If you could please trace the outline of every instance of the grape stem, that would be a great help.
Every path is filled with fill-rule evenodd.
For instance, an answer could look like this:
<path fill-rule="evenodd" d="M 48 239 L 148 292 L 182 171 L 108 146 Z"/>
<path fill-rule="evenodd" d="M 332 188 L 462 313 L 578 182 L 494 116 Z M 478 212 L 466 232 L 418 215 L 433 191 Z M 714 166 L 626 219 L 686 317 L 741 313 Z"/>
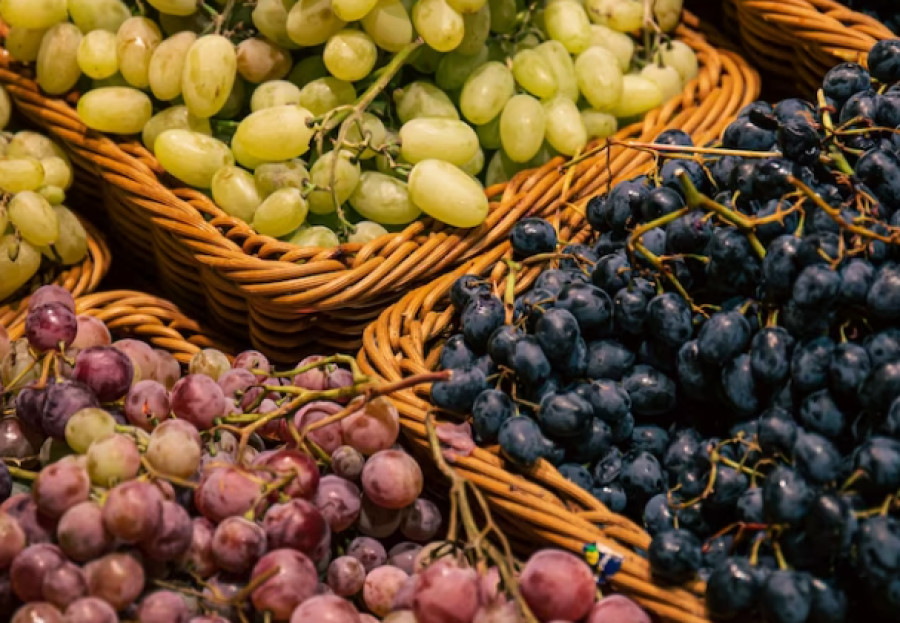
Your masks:
<path fill-rule="evenodd" d="M 7 464 L 6 467 L 12 477 L 21 480 L 34 481 L 39 474 L 36 472 Z"/>
<path fill-rule="evenodd" d="M 672 152 L 670 157 L 678 157 L 683 155 L 694 154 L 722 156 L 730 155 L 743 157 L 760 158 L 779 157 L 783 155 L 778 151 L 760 152 L 722 148 L 663 144 L 659 143 L 630 140 L 620 141 L 611 139 L 610 143 L 614 145 L 621 145 L 629 148 L 663 152 Z"/>

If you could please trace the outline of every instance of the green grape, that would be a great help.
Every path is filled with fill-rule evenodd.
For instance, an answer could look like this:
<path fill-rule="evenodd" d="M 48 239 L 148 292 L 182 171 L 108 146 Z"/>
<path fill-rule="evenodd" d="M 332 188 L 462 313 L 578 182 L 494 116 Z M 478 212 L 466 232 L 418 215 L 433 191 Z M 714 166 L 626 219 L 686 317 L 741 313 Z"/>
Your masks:
<path fill-rule="evenodd" d="M 115 433 L 94 440 L 86 451 L 87 463 L 87 470 L 92 483 L 97 486 L 111 488 L 117 484 L 135 478 L 140 468 L 140 455 L 136 443 L 132 437 L 124 434 Z"/>
<path fill-rule="evenodd" d="M 66 197 L 65 190 L 57 186 L 47 185 L 42 185 L 36 192 L 43 197 L 53 206 L 57 206 L 61 204 L 65 201 Z"/>
<path fill-rule="evenodd" d="M 221 35 L 209 34 L 198 38 L 189 48 L 182 75 L 182 94 L 185 104 L 194 115 L 200 117 L 211 117 L 223 109 L 234 87 L 236 76 L 236 55 L 234 47 L 230 40 Z"/>
<path fill-rule="evenodd" d="M 374 8 L 361 19 L 360 23 L 365 31 L 372 37 L 378 47 L 389 52 L 398 52 L 413 40 L 413 25 L 407 10 L 399 0 L 379 0 Z"/>
<path fill-rule="evenodd" d="M 679 40 L 672 40 L 660 46 L 659 54 L 663 64 L 669 66 L 674 67 L 678 72 L 683 84 L 687 84 L 691 80 L 696 77 L 699 72 L 697 57 L 692 49 L 686 44 Z"/>
<path fill-rule="evenodd" d="M 0 0 L 0 15 L 6 23 L 13 27 L 36 29 L 45 29 L 67 20 L 67 5 L 66 0 Z"/>
<path fill-rule="evenodd" d="M 48 201 L 38 193 L 31 191 L 23 191 L 15 194 L 9 202 L 8 207 L 9 221 L 15 226 L 22 237 L 34 246 L 39 247 L 51 244 L 57 240 L 59 233 L 59 224 L 52 207 Z"/>
<path fill-rule="evenodd" d="M 413 7 L 411 16 L 415 29 L 428 45 L 436 50 L 443 52 L 448 52 L 456 48 L 461 42 L 465 33 L 465 27 L 463 17 L 449 6 L 446 0 L 418 0 Z"/>
<path fill-rule="evenodd" d="M 476 126 L 476 133 L 479 139 L 481 146 L 485 149 L 498 149 L 501 147 L 500 128 L 500 115 L 497 116 L 485 124 Z"/>
<path fill-rule="evenodd" d="M 431 159 L 418 162 L 409 174 L 408 183 L 409 197 L 416 206 L 431 217 L 455 227 L 476 227 L 483 222 L 489 212 L 489 205 L 480 182 L 451 163 L 442 160 Z"/>
<path fill-rule="evenodd" d="M 516 50 L 533 49 L 543 41 L 535 32 L 530 32 L 523 35 L 516 43 Z"/>
<path fill-rule="evenodd" d="M 310 247 L 327 249 L 340 246 L 340 241 L 338 237 L 332 230 L 327 227 L 318 225 L 302 227 L 290 238 L 289 242 L 299 247 Z"/>
<path fill-rule="evenodd" d="M 464 34 L 461 41 L 454 51 L 464 54 L 469 55 L 477 54 L 484 46 L 490 34 L 490 9 L 485 1 L 480 8 L 473 12 L 462 12 L 464 27 Z"/>
<path fill-rule="evenodd" d="M 460 166 L 463 171 L 472 176 L 477 176 L 483 169 L 485 162 L 485 153 L 479 145 L 479 147 L 474 155 L 467 162 Z"/>
<path fill-rule="evenodd" d="M 83 37 L 78 47 L 76 55 L 76 61 L 81 71 L 90 78 L 99 79 L 107 78 L 115 74 L 118 70 L 118 63 L 116 55 L 116 35 L 106 30 L 96 30 L 88 33 Z"/>
<path fill-rule="evenodd" d="M 502 150 L 497 150 L 493 155 L 488 163 L 485 175 L 485 184 L 489 187 L 497 184 L 501 184 L 509 181 L 515 172 L 508 172 L 504 166 L 504 160 L 502 157 Z"/>
<path fill-rule="evenodd" d="M 405 123 L 412 119 L 422 117 L 436 117 L 452 119 L 459 119 L 459 113 L 447 94 L 432 83 L 424 81 L 416 81 L 394 91 L 393 98 L 396 107 L 396 111 L 401 123 Z"/>
<path fill-rule="evenodd" d="M 217 205 L 228 214 L 249 223 L 253 220 L 254 213 L 263 200 L 257 188 L 253 174 L 239 167 L 228 165 L 217 170 L 212 179 L 211 186 L 212 197 Z"/>
<path fill-rule="evenodd" d="M 232 88 L 223 106 L 215 116 L 216 118 L 226 120 L 234 120 L 243 117 L 248 90 L 247 83 L 241 78 L 237 76 L 232 86 Z"/>
<path fill-rule="evenodd" d="M 126 135 L 140 132 L 152 116 L 152 103 L 149 97 L 140 90 L 129 87 L 104 87 L 91 90 L 82 95 L 77 104 L 77 111 L 83 123 L 91 129 L 109 133 Z"/>
<path fill-rule="evenodd" d="M 284 188 L 295 188 L 302 191 L 310 178 L 310 174 L 302 160 L 296 159 L 287 162 L 271 163 L 264 163 L 255 168 L 254 178 L 258 189 L 262 197 L 267 197 L 277 190 Z"/>
<path fill-rule="evenodd" d="M 448 2 L 453 9 L 459 13 L 464 15 L 477 13 L 487 6 L 488 16 L 490 13 L 490 9 L 487 0 L 448 0 Z"/>
<path fill-rule="evenodd" d="M 0 160 L 0 189 L 7 193 L 16 193 L 35 190 L 43 185 L 44 175 L 43 168 L 39 160 L 32 158 L 10 158 Z"/>
<path fill-rule="evenodd" d="M 486 123 L 498 115 L 515 91 L 515 83 L 511 70 L 505 65 L 495 61 L 491 61 L 477 68 L 467 80 L 462 89 L 460 100 L 460 109 L 464 117 L 472 123 L 478 125 Z"/>
<path fill-rule="evenodd" d="M 558 87 L 557 79 L 552 67 L 545 57 L 533 49 L 525 49 L 516 53 L 513 59 L 512 71 L 517 84 L 538 98 L 549 98 L 556 94 Z"/>
<path fill-rule="evenodd" d="M 460 89 L 469 75 L 478 67 L 488 61 L 488 49 L 487 45 L 481 45 L 474 55 L 465 55 L 460 53 L 458 49 L 443 55 L 439 62 L 434 76 L 436 85 L 446 91 Z"/>
<path fill-rule="evenodd" d="M 68 162 L 68 157 L 63 149 L 50 138 L 35 131 L 22 130 L 17 132 L 12 136 L 7 145 L 7 157 L 27 157 L 41 159 L 56 156 L 65 160 Z"/>
<path fill-rule="evenodd" d="M 4 45 L 12 58 L 21 62 L 32 62 L 36 61 L 39 53 L 40 46 L 47 29 L 31 29 L 11 27 L 5 39 Z"/>
<path fill-rule="evenodd" d="M 230 146 L 235 159 L 238 164 L 250 170 L 254 170 L 265 163 L 266 161 L 256 158 L 250 155 L 243 146 L 241 142 L 234 137 L 232 137 Z"/>
<path fill-rule="evenodd" d="M 8 125 L 12 111 L 12 104 L 6 89 L 0 86 L 0 130 L 4 130 Z"/>
<path fill-rule="evenodd" d="M 406 63 L 420 73 L 427 74 L 433 74 L 436 70 L 437 66 L 444 54 L 436 50 L 425 44 L 413 51 Z"/>
<path fill-rule="evenodd" d="M 590 21 L 580 2 L 560 1 L 547 5 L 544 14 L 546 32 L 550 38 L 563 44 L 568 52 L 572 54 L 580 54 L 590 45 L 591 35 Z"/>
<path fill-rule="evenodd" d="M 329 73 L 320 55 L 315 55 L 304 58 L 295 64 L 287 79 L 288 81 L 301 88 L 314 80 L 321 78 L 328 77 Z"/>
<path fill-rule="evenodd" d="M 491 32 L 498 34 L 509 34 L 516 28 L 517 22 L 518 8 L 515 0 L 488 0 L 491 16 Z"/>
<path fill-rule="evenodd" d="M 558 95 L 544 103 L 546 119 L 546 130 L 545 137 L 552 147 L 562 154 L 568 156 L 572 156 L 587 144 L 587 132 L 582 121 L 580 113 L 576 105 L 569 98 Z"/>
<path fill-rule="evenodd" d="M 255 212 L 252 221 L 253 228 L 260 234 L 275 237 L 280 237 L 289 234 L 299 227 L 305 221 L 308 211 L 308 205 L 299 189 L 291 187 L 284 187 L 275 191 L 264 199 Z"/>
<path fill-rule="evenodd" d="M 663 95 L 661 90 L 654 82 L 637 75 L 625 75 L 622 95 L 619 101 L 610 112 L 618 118 L 625 118 L 644 114 L 663 103 Z"/>
<path fill-rule="evenodd" d="M 320 45 L 326 42 L 328 38 L 342 29 L 347 24 L 335 15 L 331 6 L 331 0 L 300 0 L 291 8 L 287 18 L 287 34 L 295 44 L 306 47 Z"/>
<path fill-rule="evenodd" d="M 131 12 L 122 0 L 68 0 L 68 11 L 70 20 L 84 33 L 100 29 L 109 31 L 113 33 L 117 32 L 122 23 L 131 17 Z"/>
<path fill-rule="evenodd" d="M 257 86 L 252 93 L 250 101 L 250 110 L 253 112 L 267 108 L 286 105 L 299 105 L 300 99 L 300 88 L 294 84 L 285 80 L 272 80 Z"/>
<path fill-rule="evenodd" d="M 606 49 L 613 53 L 617 60 L 620 68 L 624 72 L 628 71 L 634 54 L 635 47 L 634 40 L 629 36 L 625 34 L 614 30 L 603 25 L 593 24 L 591 27 L 591 46 L 598 46 Z"/>
<path fill-rule="evenodd" d="M 300 91 L 300 105 L 307 109 L 315 116 L 322 115 L 339 106 L 352 104 L 356 99 L 356 93 L 352 84 L 334 77 L 329 76 L 316 79 L 303 86 Z"/>
<path fill-rule="evenodd" d="M 358 120 L 351 122 L 346 135 L 346 141 L 347 145 L 360 145 L 365 142 L 370 147 L 366 147 L 358 157 L 363 160 L 367 160 L 375 157 L 376 153 L 371 147 L 380 148 L 384 145 L 387 135 L 385 127 L 382 121 L 372 113 L 364 112 Z"/>
<path fill-rule="evenodd" d="M 407 162 L 414 164 L 425 159 L 441 159 L 461 166 L 473 157 L 478 148 L 478 138 L 474 130 L 467 124 L 460 120 L 440 118 L 417 118 L 409 121 L 402 125 L 399 131 L 402 158 Z"/>
<path fill-rule="evenodd" d="M 108 87 L 122 87 L 133 88 L 121 75 L 119 72 L 108 78 L 102 79 L 95 79 L 91 81 L 91 89 L 98 89 Z"/>
<path fill-rule="evenodd" d="M 354 231 L 348 235 L 348 242 L 362 244 L 366 244 L 376 239 L 389 233 L 383 226 L 373 221 L 364 220 L 359 222 L 354 225 Z"/>
<path fill-rule="evenodd" d="M 188 31 L 183 31 L 167 38 L 154 49 L 150 58 L 147 76 L 150 89 L 156 98 L 163 101 L 170 101 L 182 94 L 182 77 L 188 52 L 198 37 L 195 33 Z"/>
<path fill-rule="evenodd" d="M 219 381 L 220 377 L 227 371 L 231 369 L 231 364 L 226 355 L 219 350 L 212 348 L 207 348 L 201 350 L 193 355 L 188 364 L 188 374 L 201 374 L 209 377 L 215 381 Z"/>
<path fill-rule="evenodd" d="M 163 132 L 170 129 L 185 129 L 211 136 L 212 132 L 209 120 L 205 118 L 199 118 L 191 115 L 186 106 L 175 106 L 165 109 L 150 118 L 144 126 L 142 132 L 142 143 L 153 153 L 155 146 L 156 138 Z"/>
<path fill-rule="evenodd" d="M 77 62 L 77 53 L 82 37 L 80 30 L 73 24 L 66 22 L 51 27 L 43 37 L 38 54 L 36 68 L 37 82 L 47 94 L 58 95 L 68 92 L 74 87 L 81 75 L 81 71 Z"/>
<path fill-rule="evenodd" d="M 579 89 L 593 108 L 602 111 L 609 111 L 621 100 L 623 91 L 623 74 L 614 55 L 609 51 L 603 48 L 595 46 L 587 49 L 578 56 L 575 62 L 575 70 Z"/>
<path fill-rule="evenodd" d="M 87 234 L 82 223 L 78 219 L 73 212 L 63 205 L 54 205 L 53 209 L 59 225 L 59 236 L 51 248 L 45 247 L 41 249 L 41 253 L 49 259 L 58 259 L 62 264 L 67 266 L 77 264 L 84 259 L 88 251 Z"/>
<path fill-rule="evenodd" d="M 253 25 L 267 38 L 280 46 L 291 49 L 299 47 L 288 35 L 286 26 L 288 14 L 292 7 L 296 4 L 296 0 L 258 0 L 252 14 Z"/>
<path fill-rule="evenodd" d="M 653 5 L 653 15 L 657 24 L 663 32 L 669 32 L 675 29 L 681 19 L 683 4 L 683 0 L 654 0 Z"/>
<path fill-rule="evenodd" d="M 612 114 L 588 109 L 584 109 L 580 111 L 582 122 L 589 138 L 605 138 L 614 134 L 618 130 L 616 117 Z"/>
<path fill-rule="evenodd" d="M 103 409 L 88 407 L 75 412 L 69 419 L 65 426 L 65 440 L 69 447 L 79 454 L 85 454 L 93 442 L 111 435 L 115 432 L 116 421 L 112 415 Z"/>
<path fill-rule="evenodd" d="M 15 292 L 35 275 L 40 266 L 42 256 L 34 246 L 14 234 L 10 234 L 0 237 L 0 302 Z M 7 386 L 9 379 L 4 379 Z"/>
<path fill-rule="evenodd" d="M 506 104 L 500 116 L 500 135 L 502 148 L 511 159 L 517 162 L 526 162 L 535 156 L 543 145 L 546 125 L 545 113 L 541 102 L 532 96 L 526 94 L 514 95 Z"/>
<path fill-rule="evenodd" d="M 307 125 L 307 121 L 312 120 L 313 114 L 301 106 L 287 105 L 260 110 L 247 116 L 239 123 L 235 136 L 249 155 L 255 158 L 274 162 L 296 158 L 308 151 L 310 139 L 314 136 L 314 130 Z"/>
<path fill-rule="evenodd" d="M 249 38 L 240 42 L 237 47 L 237 71 L 242 78 L 252 84 L 260 84 L 270 80 L 274 80 L 284 78 L 289 74 L 292 67 L 292 59 L 289 51 L 270 42 L 259 38 Z"/>
<path fill-rule="evenodd" d="M 557 87 L 557 94 L 567 97 L 573 101 L 577 101 L 579 97 L 579 92 L 574 64 L 570 55 L 562 44 L 554 40 L 549 40 L 539 45 L 534 49 L 549 65 L 556 79 Z"/>
<path fill-rule="evenodd" d="M 311 165 L 310 172 L 310 180 L 316 187 L 329 190 L 315 190 L 309 194 L 308 199 L 310 211 L 316 214 L 325 214 L 335 211 L 337 206 L 343 204 L 351 195 L 359 182 L 361 173 L 359 164 L 353 161 L 351 152 L 343 150 L 339 152 L 333 150 L 324 154 Z M 332 190 L 332 170 L 334 174 L 334 187 Z M 333 195 L 337 195 L 337 205 Z"/>
<path fill-rule="evenodd" d="M 326 43 L 322 55 L 325 66 L 334 77 L 347 82 L 357 81 L 369 75 L 375 65 L 378 54 L 376 44 L 368 34 L 356 29 L 348 28 L 340 31 L 331 36 Z"/>
<path fill-rule="evenodd" d="M 197 11 L 197 4 L 196 0 L 147 0 L 148 3 L 162 13 L 165 13 L 178 16 L 187 16 L 191 15 Z"/>
<path fill-rule="evenodd" d="M 420 214 L 421 210 L 411 202 L 406 183 L 400 180 L 380 172 L 372 171 L 366 171 L 361 174 L 359 183 L 349 199 L 351 206 L 366 219 L 385 225 L 404 225 L 416 219 Z"/>
<path fill-rule="evenodd" d="M 640 76 L 656 84 L 662 93 L 663 103 L 679 95 L 683 91 L 683 86 L 681 78 L 678 72 L 674 67 L 668 66 L 662 66 L 652 63 L 644 67 L 640 72 Z"/>
<path fill-rule="evenodd" d="M 626 33 L 639 30 L 643 27 L 644 9 L 644 0 L 585 0 L 585 9 L 591 21 L 598 24 L 605 25 L 619 32 Z"/>
<path fill-rule="evenodd" d="M 44 175 L 43 186 L 54 186 L 66 191 L 70 188 L 74 180 L 72 168 L 66 160 L 57 156 L 51 156 L 39 160 L 44 171 Z"/>
<path fill-rule="evenodd" d="M 366 16 L 377 4 L 378 0 L 332 0 L 332 9 L 338 18 L 346 22 L 351 22 L 360 20 Z"/>
<path fill-rule="evenodd" d="M 213 176 L 217 170 L 223 166 L 234 164 L 234 156 L 226 144 L 210 136 L 184 129 L 171 129 L 163 132 L 157 137 L 155 144 L 155 154 L 160 163 L 167 172 L 188 185 L 200 188 L 210 188 Z"/>
<path fill-rule="evenodd" d="M 396 164 L 404 165 L 408 164 L 400 156 L 389 157 L 388 153 L 392 154 L 396 153 L 396 148 L 399 147 L 399 137 L 398 133 L 392 130 L 388 130 L 386 134 L 385 144 L 391 147 L 386 153 L 379 153 L 375 158 L 375 170 L 381 173 L 401 180 L 405 182 L 405 173 L 395 167 Z"/>
<path fill-rule="evenodd" d="M 144 89 L 149 86 L 149 66 L 154 51 L 162 40 L 162 34 L 158 25 L 153 21 L 144 17 L 132 17 L 125 21 L 120 27 L 116 34 L 116 49 L 119 71 L 128 83 L 137 88 Z"/>

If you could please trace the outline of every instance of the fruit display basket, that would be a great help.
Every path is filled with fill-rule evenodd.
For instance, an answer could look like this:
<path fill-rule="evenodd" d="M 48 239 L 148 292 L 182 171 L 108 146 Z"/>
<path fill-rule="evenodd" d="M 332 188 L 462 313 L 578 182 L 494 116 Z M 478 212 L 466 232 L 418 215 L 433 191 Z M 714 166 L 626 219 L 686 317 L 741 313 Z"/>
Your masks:
<path fill-rule="evenodd" d="M 852 10 L 835 0 L 726 0 L 726 19 L 736 25 L 741 42 L 748 57 L 764 74 L 784 84 L 784 88 L 795 94 L 818 88 L 822 77 L 829 68 L 839 61 L 864 62 L 866 53 L 875 41 L 894 37 L 892 31 L 874 18 Z"/>
<path fill-rule="evenodd" d="M 85 128 L 69 101 L 44 97 L 32 78 L 31 69 L 14 64 L 8 54 L 0 55 L 0 77 L 23 114 L 66 144 L 76 162 L 104 182 L 104 202 L 108 222 L 136 268 L 146 273 L 154 270 L 167 295 L 193 314 L 208 313 L 219 328 L 244 339 L 274 359 L 287 360 L 320 346 L 342 350 L 356 349 L 365 325 L 410 287 L 424 283 L 502 243 L 513 224 L 523 216 L 554 213 L 561 205 L 597 190 L 612 176 L 626 173 L 641 165 L 649 156 L 616 148 L 584 160 L 562 173 L 559 158 L 536 170 L 519 174 L 508 183 L 487 189 L 493 202 L 487 220 L 475 229 L 454 229 L 429 219 L 414 222 L 399 232 L 386 235 L 366 244 L 346 244 L 334 249 L 301 248 L 255 233 L 247 224 L 225 214 L 206 195 L 178 184 L 164 174 L 159 162 L 137 140 L 116 140 Z M 698 31 L 699 22 L 687 12 L 675 35 L 697 51 L 701 72 L 682 93 L 635 124 L 620 130 L 615 138 L 649 140 L 669 123 L 693 134 L 705 130 L 731 113 L 759 88 L 757 74 L 736 54 L 712 47 Z"/>

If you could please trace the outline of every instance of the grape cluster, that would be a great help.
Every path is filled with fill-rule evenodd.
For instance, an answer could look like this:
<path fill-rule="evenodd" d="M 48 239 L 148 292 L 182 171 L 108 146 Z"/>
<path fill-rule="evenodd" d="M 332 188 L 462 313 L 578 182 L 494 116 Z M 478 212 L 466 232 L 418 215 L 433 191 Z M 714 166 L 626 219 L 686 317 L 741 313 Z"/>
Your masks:
<path fill-rule="evenodd" d="M 223 211 L 251 225 L 257 232 L 301 246 L 334 247 L 341 242 L 366 243 L 425 214 L 456 227 L 477 227 L 489 213 L 483 186 L 505 181 L 516 171 L 542 164 L 557 154 L 572 155 L 594 138 L 613 134 L 620 120 L 630 121 L 678 94 L 698 70 L 695 54 L 685 43 L 667 37 L 680 20 L 682 0 L 575 0 L 529 4 L 521 0 L 291 0 L 204 3 L 193 0 L 151 0 L 135 3 L 118 0 L 3 0 L 0 15 L 11 27 L 5 46 L 16 60 L 35 63 L 36 81 L 47 94 L 58 95 L 81 86 L 77 110 L 87 127 L 117 135 L 138 134 L 170 176 L 208 193 Z M 644 31 L 641 43 L 629 34 Z"/>
<path fill-rule="evenodd" d="M 487 282 L 468 274 L 454 282 L 450 299 L 460 315 L 461 332 L 447 339 L 440 354 L 441 367 L 453 370 L 451 379 L 433 384 L 431 399 L 439 408 L 470 415 L 479 443 L 496 444 L 510 462 L 528 467 L 543 457 L 611 509 L 642 523 L 654 539 L 646 554 L 658 582 L 679 584 L 699 577 L 707 582 L 708 612 L 718 620 L 827 623 L 851 620 L 894 621 L 900 603 L 900 295 L 900 40 L 877 42 L 868 55 L 868 68 L 845 62 L 827 72 L 815 101 L 753 102 L 726 128 L 719 143 L 696 148 L 686 133 L 666 130 L 654 143 L 631 145 L 652 151 L 660 165 L 649 173 L 624 182 L 586 203 L 586 217 L 599 235 L 594 245 L 561 244 L 551 223 L 537 218 L 521 221 L 511 231 L 512 263 L 551 261 L 526 292 L 501 301 Z"/>
<path fill-rule="evenodd" d="M 73 171 L 67 155 L 58 145 L 44 135 L 29 130 L 7 131 L 12 111 L 10 98 L 5 90 L 0 86 L 0 302 L 9 298 L 33 280 L 42 269 L 77 264 L 87 255 L 87 235 L 82 225 L 69 208 L 65 206 L 66 192 L 73 184 Z"/>

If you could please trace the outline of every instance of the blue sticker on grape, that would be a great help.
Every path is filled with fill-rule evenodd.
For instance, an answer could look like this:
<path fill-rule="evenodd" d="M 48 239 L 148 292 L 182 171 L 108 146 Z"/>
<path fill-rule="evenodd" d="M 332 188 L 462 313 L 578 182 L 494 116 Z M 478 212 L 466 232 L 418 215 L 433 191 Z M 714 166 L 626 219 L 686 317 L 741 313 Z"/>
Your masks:
<path fill-rule="evenodd" d="M 617 554 L 607 548 L 596 543 L 590 543 L 583 546 L 583 555 L 585 560 L 597 575 L 597 584 L 600 585 L 604 584 L 621 569 L 625 558 Z"/>

